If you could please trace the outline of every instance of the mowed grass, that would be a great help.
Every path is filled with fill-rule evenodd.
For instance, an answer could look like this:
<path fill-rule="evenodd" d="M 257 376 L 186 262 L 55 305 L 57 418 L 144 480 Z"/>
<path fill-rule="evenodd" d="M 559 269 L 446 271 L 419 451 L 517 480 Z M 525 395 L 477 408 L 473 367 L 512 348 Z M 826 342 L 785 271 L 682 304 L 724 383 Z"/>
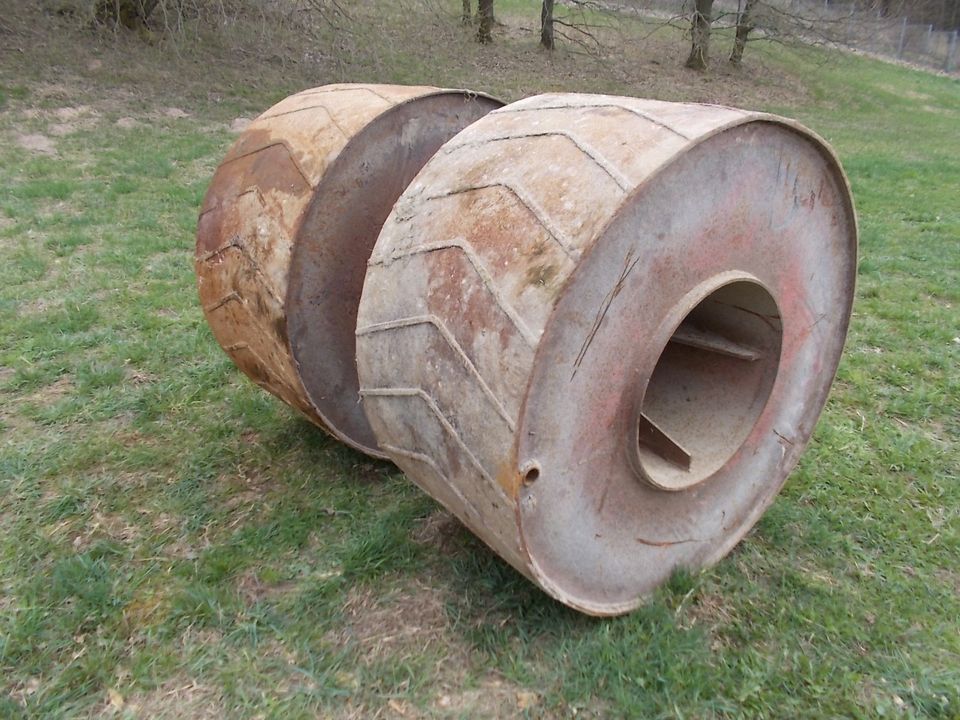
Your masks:
<path fill-rule="evenodd" d="M 88 48 L 89 36 L 65 35 L 79 61 L 48 67 L 23 61 L 0 64 L 0 663 L 0 717 L 807 717 L 960 717 L 960 83 L 863 59 L 749 49 L 744 73 L 717 70 L 706 78 L 668 68 L 668 89 L 617 64 L 562 52 L 549 59 L 535 52 L 533 3 L 506 5 L 498 44 L 478 49 L 450 15 L 418 14 L 396 23 L 379 56 L 374 42 L 319 77 L 269 69 L 258 82 L 222 66 L 213 75 L 145 88 L 154 67 L 169 81 L 161 50 L 146 48 L 118 80 L 82 70 L 87 59 L 121 57 L 124 48 Z M 539 90 L 599 88 L 674 98 L 734 100 L 797 117 L 834 143 L 849 174 L 861 219 L 861 253 L 857 303 L 843 364 L 814 439 L 780 497 L 749 536 L 719 565 L 700 574 L 680 573 L 635 614 L 611 620 L 588 619 L 554 602 L 506 565 L 393 468 L 340 447 L 240 375 L 213 340 L 197 304 L 191 263 L 196 213 L 214 168 L 233 138 L 227 124 L 236 115 L 252 115 L 300 86 L 347 79 L 463 85 L 513 98 Z M 435 24 L 451 43 L 420 47 L 410 34 L 418 22 Z M 792 96 L 770 90 L 770 76 L 797 87 Z M 682 60 L 683 39 L 656 40 Z M 35 135 L 53 144 L 38 152 Z"/>

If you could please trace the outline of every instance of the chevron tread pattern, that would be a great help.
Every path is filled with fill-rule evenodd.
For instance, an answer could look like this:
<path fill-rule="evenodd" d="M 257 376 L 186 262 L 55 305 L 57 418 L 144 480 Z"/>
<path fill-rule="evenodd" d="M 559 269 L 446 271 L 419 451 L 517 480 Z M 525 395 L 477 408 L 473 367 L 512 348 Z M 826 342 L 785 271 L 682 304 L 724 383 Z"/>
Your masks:
<path fill-rule="evenodd" d="M 462 496 L 460 517 L 472 527 L 480 513 L 480 535 L 525 572 L 512 507 L 517 487 L 517 468 L 507 467 L 536 347 L 555 303 L 582 256 L 602 234 L 606 225 L 641 183 L 701 137 L 742 119 L 742 112 L 600 96 L 539 96 L 496 110 L 449 141 L 400 197 L 382 232 L 370 262 L 358 324 L 358 359 L 364 403 L 379 438 L 397 463 L 437 498 L 449 490 L 432 490 L 440 482 Z M 488 504 L 501 495 L 509 501 L 492 510 Z"/>

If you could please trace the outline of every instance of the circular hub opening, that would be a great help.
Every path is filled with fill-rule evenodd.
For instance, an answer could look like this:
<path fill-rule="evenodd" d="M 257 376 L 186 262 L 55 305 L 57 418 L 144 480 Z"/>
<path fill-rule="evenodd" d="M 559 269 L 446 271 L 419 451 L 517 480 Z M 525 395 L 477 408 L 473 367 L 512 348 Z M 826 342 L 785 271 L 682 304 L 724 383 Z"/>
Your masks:
<path fill-rule="evenodd" d="M 638 421 L 637 446 L 640 473 L 651 485 L 664 490 L 683 490 L 701 482 L 719 470 L 737 451 L 745 441 L 767 402 L 778 371 L 782 338 L 782 327 L 778 309 L 771 294 L 757 282 L 742 280 L 725 285 L 707 295 L 687 314 L 666 342 L 645 390 Z"/>

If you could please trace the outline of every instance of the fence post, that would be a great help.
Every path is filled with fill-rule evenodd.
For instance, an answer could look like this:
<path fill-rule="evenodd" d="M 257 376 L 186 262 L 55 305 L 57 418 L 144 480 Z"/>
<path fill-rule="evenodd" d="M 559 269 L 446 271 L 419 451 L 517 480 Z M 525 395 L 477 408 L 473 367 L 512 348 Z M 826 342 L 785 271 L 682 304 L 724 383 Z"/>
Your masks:
<path fill-rule="evenodd" d="M 952 72 L 954 68 L 954 57 L 957 48 L 958 32 L 957 30 L 953 30 L 950 40 L 947 52 L 944 68 L 945 72 Z"/>
<path fill-rule="evenodd" d="M 925 37 L 924 46 L 924 54 L 929 54 L 931 49 L 931 42 L 933 29 L 933 25 L 929 23 L 927 33 Z"/>
<path fill-rule="evenodd" d="M 905 15 L 903 19 L 900 32 L 897 53 L 897 59 L 902 59 L 903 52 L 906 34 L 907 24 L 907 18 Z"/>

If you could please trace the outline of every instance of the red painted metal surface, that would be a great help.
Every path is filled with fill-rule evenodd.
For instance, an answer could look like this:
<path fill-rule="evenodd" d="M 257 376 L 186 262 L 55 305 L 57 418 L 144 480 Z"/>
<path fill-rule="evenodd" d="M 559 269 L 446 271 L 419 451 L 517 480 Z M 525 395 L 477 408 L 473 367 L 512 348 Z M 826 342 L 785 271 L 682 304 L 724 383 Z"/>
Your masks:
<path fill-rule="evenodd" d="M 357 323 L 357 359 L 364 407 L 383 452 L 510 563 L 562 602 L 592 614 L 607 615 L 630 611 L 677 567 L 697 567 L 717 561 L 737 543 L 772 501 L 808 441 L 824 404 L 842 351 L 854 291 L 857 229 L 849 188 L 838 161 L 824 141 L 790 120 L 726 108 L 588 95 L 544 95 L 515 103 L 488 115 L 447 142 L 402 194 L 379 236 L 367 273 Z"/>
<path fill-rule="evenodd" d="M 258 117 L 236 141 L 217 170 L 202 206 L 197 233 L 196 271 L 203 310 L 217 340 L 242 371 L 260 385 L 304 414 L 307 418 L 351 446 L 375 456 L 383 455 L 359 405 L 354 350 L 355 318 L 367 260 L 385 217 L 406 185 L 443 142 L 502 103 L 467 91 L 376 85 L 333 85 L 306 90 L 283 100 Z"/>

